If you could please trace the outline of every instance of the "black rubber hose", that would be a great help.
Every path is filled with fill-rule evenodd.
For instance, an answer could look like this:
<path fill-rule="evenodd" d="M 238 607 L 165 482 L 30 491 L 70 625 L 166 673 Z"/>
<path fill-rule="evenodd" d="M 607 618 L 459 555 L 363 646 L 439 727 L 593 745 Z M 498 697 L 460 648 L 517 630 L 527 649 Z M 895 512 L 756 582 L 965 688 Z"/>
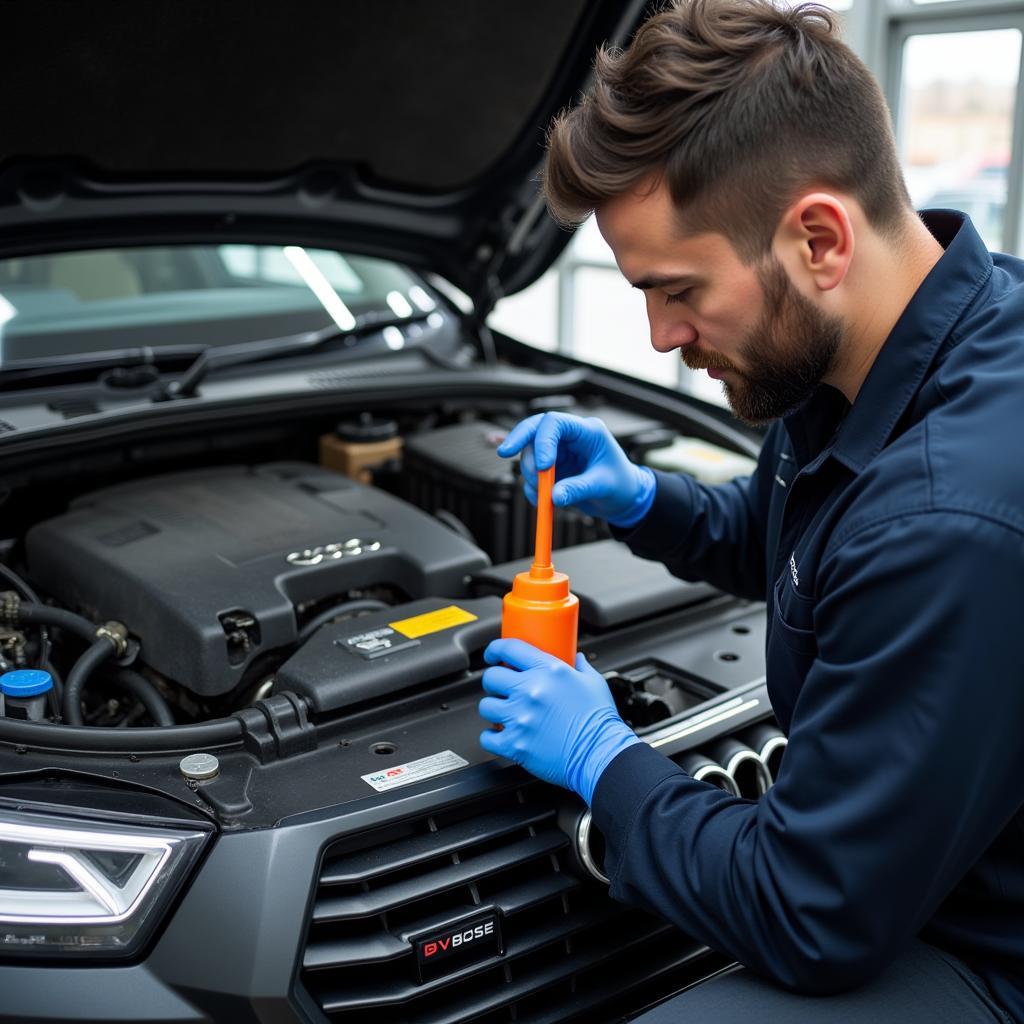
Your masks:
<path fill-rule="evenodd" d="M 128 730 L 104 727 L 76 727 L 68 724 L 58 725 L 14 719 L 0 719 L 0 741 L 9 744 L 19 744 L 37 750 L 51 750 L 65 754 L 69 751 L 138 753 L 149 752 L 192 752 L 196 747 L 211 748 L 239 744 L 243 734 L 243 723 L 239 718 L 231 717 L 193 725 L 179 725 L 169 729 L 143 728 Z"/>
<path fill-rule="evenodd" d="M 21 577 L 8 567 L 0 562 L 0 577 L 2 577 L 27 600 L 34 603 L 41 603 L 38 597 L 32 588 Z"/>
<path fill-rule="evenodd" d="M 320 613 L 304 625 L 298 635 L 298 643 L 303 643 L 317 630 L 326 623 L 343 614 L 354 614 L 360 612 L 370 612 L 384 610 L 390 607 L 386 602 L 372 599 L 356 599 L 339 604 Z"/>
<path fill-rule="evenodd" d="M 62 705 L 64 721 L 70 725 L 80 726 L 84 724 L 81 708 L 81 695 L 86 682 L 97 667 L 115 655 L 115 649 L 113 644 L 108 638 L 99 638 L 77 659 L 66 680 Z"/>
<path fill-rule="evenodd" d="M 111 682 L 135 696 L 144 706 L 157 726 L 172 726 L 176 724 L 170 708 L 163 696 L 149 680 L 138 672 L 126 668 L 122 668 L 109 676 Z"/>
<path fill-rule="evenodd" d="M 7 566 L 0 563 L 0 577 L 16 590 L 26 601 L 41 605 L 41 601 L 31 586 Z M 45 666 L 50 654 L 50 640 L 44 624 L 39 624 L 39 649 L 38 656 L 40 664 Z"/>
<path fill-rule="evenodd" d="M 99 627 L 83 617 L 71 612 L 41 604 L 22 603 L 18 611 L 18 620 L 26 624 L 47 625 L 56 626 L 74 634 L 86 643 L 92 645 L 96 639 L 96 632 Z"/>

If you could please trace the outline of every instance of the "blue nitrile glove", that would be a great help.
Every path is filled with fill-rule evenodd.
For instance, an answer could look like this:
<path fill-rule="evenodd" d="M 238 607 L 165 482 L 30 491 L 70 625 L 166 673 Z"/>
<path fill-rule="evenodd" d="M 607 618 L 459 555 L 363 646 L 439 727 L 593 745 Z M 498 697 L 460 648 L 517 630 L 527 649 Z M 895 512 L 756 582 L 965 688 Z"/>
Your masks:
<path fill-rule="evenodd" d="M 537 499 L 537 471 L 556 466 L 556 484 L 551 495 L 555 506 L 575 506 L 588 515 L 603 519 L 618 527 L 633 527 L 645 516 L 654 500 L 657 481 L 652 470 L 631 463 L 602 420 L 550 412 L 531 416 L 516 425 L 496 451 L 501 457 L 510 457 L 522 452 L 521 467 L 525 482 L 524 491 L 533 505 Z"/>
<path fill-rule="evenodd" d="M 591 666 L 583 654 L 578 654 L 575 668 L 519 639 L 499 639 L 488 644 L 483 657 L 492 667 L 483 672 L 483 688 L 489 695 L 481 700 L 478 708 L 483 719 L 504 726 L 501 732 L 485 730 L 479 739 L 483 749 L 516 762 L 541 779 L 573 790 L 590 805 L 601 773 L 622 750 L 641 741 L 620 717 L 605 679 Z"/>

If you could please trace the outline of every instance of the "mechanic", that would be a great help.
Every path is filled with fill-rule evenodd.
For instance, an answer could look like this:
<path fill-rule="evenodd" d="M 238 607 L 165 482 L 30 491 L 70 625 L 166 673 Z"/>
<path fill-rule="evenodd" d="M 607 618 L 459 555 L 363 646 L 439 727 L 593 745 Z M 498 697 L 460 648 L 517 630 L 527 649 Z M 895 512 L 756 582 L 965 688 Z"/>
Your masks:
<path fill-rule="evenodd" d="M 692 777 L 637 737 L 620 719 L 604 679 L 580 655 L 574 669 L 515 639 L 488 646 L 481 715 L 504 731 L 484 730 L 481 745 L 582 796 L 605 838 L 612 896 L 653 911 L 742 964 L 645 1014 L 642 1021 L 1024 1022 L 1024 692 L 1018 630 L 1024 603 L 1024 463 L 1015 447 L 1024 432 L 1024 260 L 989 253 L 967 217 L 947 210 L 915 214 L 902 177 L 887 109 L 875 79 L 837 36 L 832 14 L 820 7 L 775 8 L 768 0 L 678 0 L 643 25 L 627 50 L 598 53 L 593 88 L 551 128 L 543 180 L 548 207 L 562 223 L 577 223 L 593 212 L 625 278 L 644 292 L 653 347 L 721 380 L 734 413 L 751 424 L 770 424 L 755 473 L 719 487 L 632 464 L 600 422 L 551 413 L 530 417 L 512 429 L 498 454 L 521 457 L 526 493 L 535 501 L 536 471 L 556 464 L 555 503 L 604 518 L 638 556 L 662 561 L 675 575 L 768 603 L 767 683 L 775 714 L 789 741 L 776 783 L 758 802 L 741 799 Z"/>

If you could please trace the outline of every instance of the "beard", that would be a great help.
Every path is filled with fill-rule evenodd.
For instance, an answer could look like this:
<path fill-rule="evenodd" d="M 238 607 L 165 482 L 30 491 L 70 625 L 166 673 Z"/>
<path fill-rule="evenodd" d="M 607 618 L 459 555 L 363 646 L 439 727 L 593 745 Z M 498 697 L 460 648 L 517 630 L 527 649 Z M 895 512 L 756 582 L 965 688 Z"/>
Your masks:
<path fill-rule="evenodd" d="M 734 414 L 750 426 L 760 426 L 793 412 L 805 404 L 825 377 L 833 370 L 844 332 L 843 319 L 822 312 L 793 286 L 782 264 L 773 258 L 756 270 L 765 297 L 763 311 L 757 322 L 747 333 L 737 349 L 746 369 L 741 371 L 726 357 L 693 347 L 682 351 L 683 362 L 692 370 L 709 369 L 731 372 L 736 380 L 723 383 L 727 400 Z"/>

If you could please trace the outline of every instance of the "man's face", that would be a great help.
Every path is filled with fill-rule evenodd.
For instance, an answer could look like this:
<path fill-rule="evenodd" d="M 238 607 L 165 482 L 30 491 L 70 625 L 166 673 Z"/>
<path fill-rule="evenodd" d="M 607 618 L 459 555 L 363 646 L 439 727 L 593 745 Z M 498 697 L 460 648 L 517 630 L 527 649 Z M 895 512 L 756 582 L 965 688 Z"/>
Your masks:
<path fill-rule="evenodd" d="M 725 236 L 713 232 L 684 237 L 679 230 L 674 207 L 666 186 L 648 192 L 642 187 L 606 202 L 597 213 L 597 223 L 627 281 L 644 291 L 653 347 L 661 353 L 679 349 L 684 364 L 722 381 L 731 408 L 740 419 L 751 424 L 764 424 L 801 406 L 833 368 L 843 335 L 843 320 L 824 313 L 796 289 L 774 255 L 752 266 L 744 265 Z"/>

